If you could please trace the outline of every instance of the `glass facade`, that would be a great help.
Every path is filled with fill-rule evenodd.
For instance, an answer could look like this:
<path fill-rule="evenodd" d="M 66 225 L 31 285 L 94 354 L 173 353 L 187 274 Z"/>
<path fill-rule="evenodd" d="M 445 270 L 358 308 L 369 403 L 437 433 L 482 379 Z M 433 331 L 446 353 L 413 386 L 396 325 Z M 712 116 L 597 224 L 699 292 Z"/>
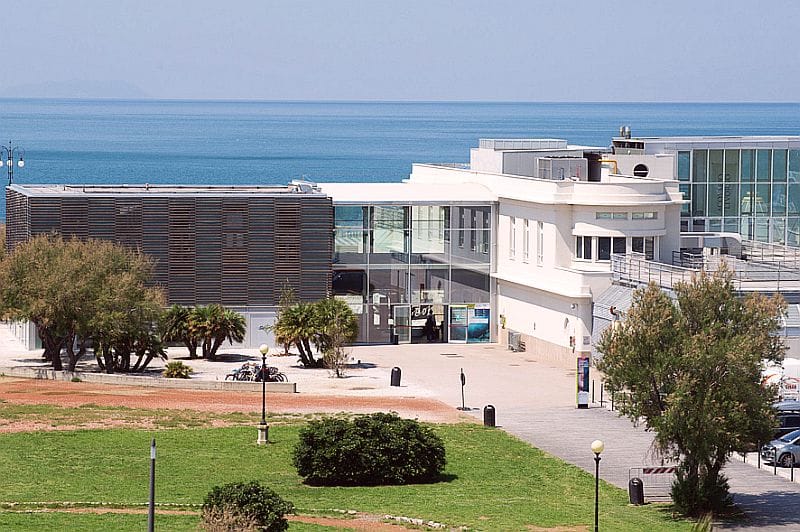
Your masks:
<path fill-rule="evenodd" d="M 390 343 L 396 334 L 398 341 L 427 341 L 423 332 L 427 314 L 432 313 L 437 324 L 437 341 L 464 341 L 450 336 L 449 311 L 451 307 L 465 308 L 482 319 L 490 314 L 491 290 L 490 278 L 493 220 L 491 205 L 376 205 L 335 205 L 335 218 L 333 294 L 345 299 L 360 317 L 359 343 Z M 487 335 L 467 335 L 466 341 L 489 341 Z"/>
<path fill-rule="evenodd" d="M 684 219 L 681 230 L 704 231 L 730 231 L 739 232 L 743 238 L 800 246 L 800 149 L 770 149 L 760 148 L 756 149 L 704 149 L 682 150 L 677 152 L 676 170 L 680 190 L 689 203 L 683 206 L 681 214 Z"/>

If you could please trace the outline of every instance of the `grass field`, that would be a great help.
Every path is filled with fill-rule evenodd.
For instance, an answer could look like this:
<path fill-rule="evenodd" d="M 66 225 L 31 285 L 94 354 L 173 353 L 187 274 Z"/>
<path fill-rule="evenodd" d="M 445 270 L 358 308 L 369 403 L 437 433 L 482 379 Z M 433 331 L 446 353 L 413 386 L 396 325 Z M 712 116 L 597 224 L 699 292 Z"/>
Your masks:
<path fill-rule="evenodd" d="M 201 425 L 197 428 L 80 430 L 0 434 L 0 471 L 4 471 L 0 489 L 0 504 L 16 503 L 15 508 L 38 509 L 53 503 L 102 503 L 116 507 L 137 507 L 147 501 L 150 437 L 157 438 L 157 502 L 196 506 L 212 486 L 239 480 L 260 480 L 296 505 L 300 514 L 330 514 L 335 510 L 354 510 L 378 515 L 389 514 L 425 519 L 480 530 L 524 530 L 528 527 L 589 526 L 593 520 L 594 477 L 498 430 L 475 425 L 436 425 L 435 430 L 445 441 L 448 462 L 447 481 L 426 485 L 361 488 L 324 488 L 303 486 L 290 462 L 301 421 L 289 419 L 270 427 L 270 446 L 255 446 L 256 429 L 250 426 L 207 428 L 209 421 L 242 422 L 238 416 L 212 416 L 184 411 L 165 416 L 167 426 Z M 0 510 L 0 529 L 27 530 L 63 529 L 100 530 L 142 530 L 147 515 L 47 513 L 14 513 Z M 690 530 L 689 522 L 672 519 L 667 508 L 628 506 L 626 492 L 601 482 L 600 511 L 604 530 Z M 53 419 L 66 426 L 79 425 L 80 419 L 96 421 L 93 409 L 60 409 L 56 407 L 23 407 L 0 404 L 0 417 L 28 414 Z M 200 519 L 191 515 L 157 515 L 158 530 L 195 530 Z M 323 527 L 293 522 L 291 530 L 333 530 Z M 130 416 L 146 420 L 154 417 L 151 411 L 128 411 Z"/>

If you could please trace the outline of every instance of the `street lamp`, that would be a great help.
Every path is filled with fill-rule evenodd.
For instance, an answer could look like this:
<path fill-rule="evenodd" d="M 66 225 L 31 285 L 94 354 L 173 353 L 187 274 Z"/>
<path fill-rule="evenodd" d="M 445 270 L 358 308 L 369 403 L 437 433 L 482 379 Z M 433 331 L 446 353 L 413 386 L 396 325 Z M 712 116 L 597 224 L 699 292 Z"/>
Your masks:
<path fill-rule="evenodd" d="M 591 449 L 595 456 L 594 460 L 596 465 L 595 472 L 595 505 L 594 528 L 594 532 L 598 532 L 598 517 L 599 513 L 598 510 L 599 488 L 599 464 L 601 459 L 600 456 L 604 449 L 604 443 L 600 440 L 596 440 L 591 443 Z"/>
<path fill-rule="evenodd" d="M 13 179 L 14 163 L 15 155 L 18 159 L 17 164 L 18 168 L 23 168 L 25 164 L 24 159 L 24 149 L 18 146 L 14 146 L 10 140 L 8 146 L 2 145 L 0 147 L 0 168 L 4 165 L 7 166 L 8 178 L 8 185 L 11 186 Z"/>
<path fill-rule="evenodd" d="M 261 374 L 262 388 L 262 407 L 261 418 L 258 427 L 258 435 L 257 444 L 262 445 L 267 443 L 268 439 L 268 426 L 266 420 L 266 376 L 267 372 L 266 367 L 266 357 L 270 348 L 265 344 L 261 344 L 259 348 L 262 358 Z"/>

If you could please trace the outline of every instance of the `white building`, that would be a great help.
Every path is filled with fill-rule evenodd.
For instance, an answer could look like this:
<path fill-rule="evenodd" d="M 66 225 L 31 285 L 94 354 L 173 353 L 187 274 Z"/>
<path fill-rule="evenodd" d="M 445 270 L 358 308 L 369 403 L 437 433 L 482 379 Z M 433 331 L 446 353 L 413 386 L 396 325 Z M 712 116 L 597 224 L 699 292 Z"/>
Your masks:
<path fill-rule="evenodd" d="M 321 185 L 323 191 L 331 195 L 335 206 L 387 202 L 386 193 L 398 202 L 414 204 L 420 201 L 436 204 L 466 202 L 474 204 L 480 200 L 492 206 L 490 280 L 491 339 L 505 343 L 509 331 L 519 332 L 527 350 L 566 361 L 590 352 L 593 314 L 592 300 L 611 286 L 611 254 L 640 253 L 654 261 L 667 256 L 680 247 L 679 223 L 682 202 L 677 182 L 670 178 L 624 176 L 614 173 L 614 164 L 605 161 L 605 148 L 568 145 L 565 140 L 549 139 L 516 140 L 482 139 L 479 147 L 471 151 L 469 165 L 414 164 L 409 180 L 389 192 L 384 185 Z M 442 316 L 449 326 L 453 317 L 445 311 Z M 401 340 L 413 341 L 404 335 Z"/>

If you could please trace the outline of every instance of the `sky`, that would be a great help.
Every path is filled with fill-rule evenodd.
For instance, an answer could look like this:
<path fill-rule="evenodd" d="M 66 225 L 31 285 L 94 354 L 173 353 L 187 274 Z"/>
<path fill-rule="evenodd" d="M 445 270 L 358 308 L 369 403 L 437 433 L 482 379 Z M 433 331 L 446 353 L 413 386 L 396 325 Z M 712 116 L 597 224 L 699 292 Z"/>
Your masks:
<path fill-rule="evenodd" d="M 800 100 L 800 32 L 800 1 L 705 0 L 673 0 L 656 2 L 457 0 L 280 0 L 158 0 L 71 1 L 3 0 L 4 23 L 0 34 L 1 65 L 0 97 L 92 97 L 180 99 L 494 101 L 549 101 L 794 102 Z"/>

